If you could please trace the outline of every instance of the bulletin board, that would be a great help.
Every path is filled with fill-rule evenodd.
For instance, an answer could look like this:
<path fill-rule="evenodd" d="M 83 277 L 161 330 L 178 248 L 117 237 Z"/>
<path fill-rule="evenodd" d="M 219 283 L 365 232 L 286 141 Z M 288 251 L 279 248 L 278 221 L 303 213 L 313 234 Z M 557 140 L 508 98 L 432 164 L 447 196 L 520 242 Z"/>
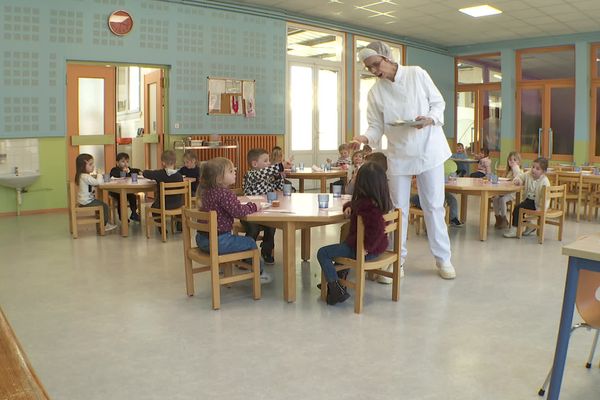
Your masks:
<path fill-rule="evenodd" d="M 230 78 L 214 77 L 208 76 L 208 108 L 207 115 L 222 115 L 243 116 L 251 118 L 256 117 L 255 102 L 255 80 L 234 79 Z"/>

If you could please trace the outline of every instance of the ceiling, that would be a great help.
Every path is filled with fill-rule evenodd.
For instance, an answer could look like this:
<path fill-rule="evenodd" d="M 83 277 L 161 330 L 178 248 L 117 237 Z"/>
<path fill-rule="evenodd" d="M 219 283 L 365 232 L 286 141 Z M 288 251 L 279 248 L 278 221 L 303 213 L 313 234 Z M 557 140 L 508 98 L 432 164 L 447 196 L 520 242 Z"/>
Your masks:
<path fill-rule="evenodd" d="M 273 10 L 287 12 L 293 15 L 302 15 L 370 29 L 433 44 L 443 48 L 455 46 L 497 41 L 600 31 L 600 0 L 408 0 L 237 0 L 237 4 L 254 5 Z M 487 4 L 502 10 L 502 14 L 478 18 L 474 18 L 459 12 L 458 8 Z"/>

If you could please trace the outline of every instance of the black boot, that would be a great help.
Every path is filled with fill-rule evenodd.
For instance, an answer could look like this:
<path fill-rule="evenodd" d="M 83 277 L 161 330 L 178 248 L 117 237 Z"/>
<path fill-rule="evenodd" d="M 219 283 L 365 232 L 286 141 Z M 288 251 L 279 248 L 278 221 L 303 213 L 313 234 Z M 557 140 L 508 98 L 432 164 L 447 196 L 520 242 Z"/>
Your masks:
<path fill-rule="evenodd" d="M 337 281 L 327 283 L 328 290 L 327 294 L 326 301 L 328 305 L 334 305 L 343 302 L 351 296 L 347 292 L 345 288 L 340 285 L 339 281 L 335 280 Z"/>

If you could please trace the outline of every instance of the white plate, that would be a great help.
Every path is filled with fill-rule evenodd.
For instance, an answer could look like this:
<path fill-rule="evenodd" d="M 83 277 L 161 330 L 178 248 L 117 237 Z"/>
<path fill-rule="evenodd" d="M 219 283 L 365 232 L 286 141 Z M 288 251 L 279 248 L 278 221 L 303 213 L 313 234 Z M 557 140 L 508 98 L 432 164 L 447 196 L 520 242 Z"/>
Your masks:
<path fill-rule="evenodd" d="M 422 120 L 398 120 L 387 124 L 393 126 L 410 126 L 412 127 L 421 125 L 425 122 Z"/>

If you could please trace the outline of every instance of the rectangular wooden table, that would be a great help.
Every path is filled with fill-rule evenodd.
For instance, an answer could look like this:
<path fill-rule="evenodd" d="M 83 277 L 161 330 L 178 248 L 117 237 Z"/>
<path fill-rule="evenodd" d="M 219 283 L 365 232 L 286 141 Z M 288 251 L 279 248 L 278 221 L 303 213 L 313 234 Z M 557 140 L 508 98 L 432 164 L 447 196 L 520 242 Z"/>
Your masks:
<path fill-rule="evenodd" d="M 302 193 L 304 192 L 304 180 L 307 179 L 320 180 L 320 193 L 326 193 L 327 191 L 326 181 L 329 179 L 340 179 L 345 182 L 347 178 L 348 170 L 339 169 L 328 171 L 314 171 L 310 168 L 305 168 L 301 170 L 299 169 L 295 172 L 285 171 L 285 177 L 291 179 L 299 179 L 299 192 Z"/>
<path fill-rule="evenodd" d="M 570 244 L 563 246 L 561 254 L 569 256 L 568 265 L 560 323 L 548 394 L 548 400 L 557 400 L 559 396 L 570 335 L 579 276 L 579 272 L 581 269 L 594 271 L 600 273 L 600 232 L 582 237 Z"/>
<path fill-rule="evenodd" d="M 290 196 L 284 196 L 278 192 L 279 207 L 266 208 L 242 218 L 247 221 L 272 227 L 283 230 L 283 238 L 282 242 L 283 250 L 284 299 L 288 302 L 294 302 L 296 298 L 296 243 L 295 234 L 296 230 L 301 229 L 301 256 L 303 260 L 309 260 L 311 251 L 310 234 L 310 227 L 339 223 L 345 221 L 342 208 L 344 203 L 350 200 L 350 196 L 345 195 L 340 198 L 334 198 L 330 193 L 329 198 L 329 209 L 318 209 L 317 194 L 309 193 L 294 193 Z M 266 197 L 258 199 L 254 196 L 240 197 L 240 201 L 266 202 Z"/>
<path fill-rule="evenodd" d="M 483 241 L 487 240 L 487 233 L 489 221 L 489 208 L 488 203 L 490 197 L 516 192 L 516 204 L 520 204 L 520 197 L 522 186 L 515 185 L 510 181 L 500 180 L 497 184 L 493 184 L 488 181 L 484 181 L 479 178 L 463 178 L 458 178 L 445 184 L 445 191 L 461 195 L 461 207 L 460 218 L 462 222 L 466 222 L 467 214 L 467 203 L 469 195 L 473 195 L 480 196 L 480 240 Z"/>
<path fill-rule="evenodd" d="M 121 225 L 121 234 L 124 238 L 128 236 L 128 228 L 127 207 L 128 209 L 127 194 L 129 193 L 150 192 L 154 192 L 156 185 L 156 181 L 143 178 L 140 177 L 136 183 L 132 183 L 131 178 L 113 178 L 110 182 L 106 182 L 98 186 L 98 196 L 108 205 L 108 192 L 114 192 L 119 193 L 120 197 Z"/>

